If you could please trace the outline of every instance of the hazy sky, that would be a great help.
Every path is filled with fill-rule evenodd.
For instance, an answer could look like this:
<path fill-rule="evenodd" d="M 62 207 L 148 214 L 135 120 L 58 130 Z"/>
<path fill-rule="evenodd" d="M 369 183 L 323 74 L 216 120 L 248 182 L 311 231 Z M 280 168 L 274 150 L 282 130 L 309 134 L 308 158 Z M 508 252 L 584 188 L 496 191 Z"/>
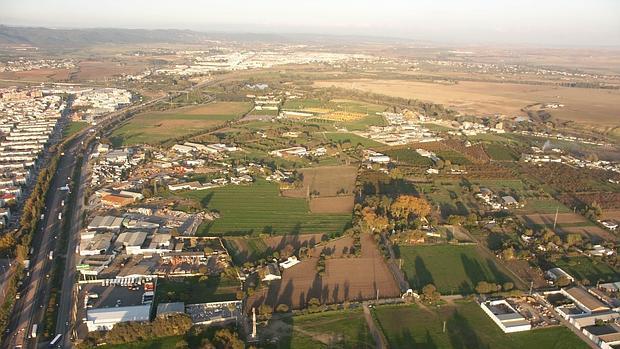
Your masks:
<path fill-rule="evenodd" d="M 543 45 L 609 45 L 620 46 L 620 0 L 386 0 L 131 0 L 0 0 L 0 23 L 12 25 L 29 25 L 61 27 L 177 28 L 210 31 L 276 33 L 325 33 L 385 36 L 444 42 L 473 43 L 519 43 Z"/>

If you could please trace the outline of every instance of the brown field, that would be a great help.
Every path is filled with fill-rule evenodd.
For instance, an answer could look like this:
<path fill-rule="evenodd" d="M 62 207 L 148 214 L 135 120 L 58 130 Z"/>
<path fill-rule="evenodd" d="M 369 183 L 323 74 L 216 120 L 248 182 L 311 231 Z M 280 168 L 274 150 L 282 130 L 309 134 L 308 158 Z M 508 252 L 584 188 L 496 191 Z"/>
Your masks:
<path fill-rule="evenodd" d="M 524 114 L 521 109 L 531 104 L 555 102 L 565 104 L 564 108 L 550 111 L 552 115 L 558 118 L 588 123 L 594 123 L 610 125 L 618 125 L 620 118 L 620 109 L 617 102 L 620 98 L 620 90 L 612 90 L 572 88 L 542 85 L 533 85 L 506 83 L 461 81 L 457 84 L 445 84 L 409 81 L 403 80 L 384 80 L 355 79 L 335 81 L 316 81 L 314 87 L 328 87 L 333 86 L 350 89 L 354 89 L 398 97 L 416 99 L 443 104 L 463 113 L 480 114 L 502 114 L 511 116 Z"/>
<path fill-rule="evenodd" d="M 122 64 L 118 62 L 106 61 L 83 61 L 78 64 L 78 68 L 75 77 L 76 80 L 97 80 L 117 75 L 128 74 L 135 74 L 144 71 L 147 65 L 141 62 L 127 62 Z"/>
<path fill-rule="evenodd" d="M 604 220 L 614 220 L 620 222 L 620 210 L 604 210 L 601 219 Z"/>
<path fill-rule="evenodd" d="M 40 81 L 42 82 L 47 81 L 54 81 L 67 80 L 69 77 L 71 71 L 68 69 L 36 69 L 38 70 L 33 70 L 17 72 L 4 72 L 0 73 L 0 79 L 15 80 Z"/>
<path fill-rule="evenodd" d="M 324 234 L 300 234 L 298 235 L 291 235 L 277 236 L 269 237 L 264 239 L 265 244 L 269 247 L 271 251 L 278 251 L 284 254 L 289 254 L 303 246 L 304 247 L 313 246 L 321 242 L 322 238 Z"/>
<path fill-rule="evenodd" d="M 597 226 L 585 226 L 581 227 L 564 227 L 560 228 L 560 231 L 565 234 L 574 233 L 578 233 L 585 237 L 587 237 L 594 243 L 600 243 L 604 241 L 609 241 L 614 242 L 618 239 L 614 234 L 608 231 Z"/>
<path fill-rule="evenodd" d="M 528 261 L 524 260 L 516 259 L 511 260 L 504 260 L 503 262 L 506 267 L 527 283 L 533 282 L 533 287 L 537 288 L 547 286 L 548 284 L 543 275 L 541 271 L 537 268 L 531 267 Z"/>
<path fill-rule="evenodd" d="M 351 213 L 353 209 L 354 203 L 354 196 L 350 195 L 348 196 L 326 197 L 322 197 L 312 198 L 309 203 L 310 211 L 313 213 Z"/>
<path fill-rule="evenodd" d="M 549 214 L 531 214 L 525 215 L 521 217 L 527 224 L 536 225 L 548 225 L 553 224 L 555 217 L 555 213 Z M 557 223 L 561 224 L 586 223 L 587 221 L 584 217 L 578 214 L 574 213 L 558 213 Z"/>
<path fill-rule="evenodd" d="M 346 194 L 352 194 L 355 187 L 355 182 L 357 174 L 357 167 L 353 166 L 323 166 L 325 167 L 306 168 L 299 170 L 303 175 L 303 187 L 284 191 L 282 196 L 303 198 L 306 197 L 309 187 L 309 192 L 318 191 L 320 197 L 328 197 L 337 196 L 340 189 L 345 189 Z"/>
<path fill-rule="evenodd" d="M 360 257 L 341 258 L 343 249 L 348 248 L 352 243 L 352 238 L 346 237 L 326 243 L 326 248 L 333 252 L 326 261 L 326 273 L 320 277 L 316 272 L 317 257 L 324 246 L 317 246 L 312 252 L 312 256 L 305 259 L 297 265 L 282 272 L 282 280 L 272 282 L 267 290 L 257 293 L 248 300 L 249 310 L 253 306 L 258 306 L 264 302 L 273 306 L 283 303 L 297 309 L 305 306 L 310 298 L 317 298 L 323 303 L 329 304 L 342 302 L 346 300 L 362 300 L 375 298 L 378 290 L 380 298 L 399 297 L 400 293 L 398 286 L 378 250 L 371 235 L 362 235 L 362 252 Z"/>

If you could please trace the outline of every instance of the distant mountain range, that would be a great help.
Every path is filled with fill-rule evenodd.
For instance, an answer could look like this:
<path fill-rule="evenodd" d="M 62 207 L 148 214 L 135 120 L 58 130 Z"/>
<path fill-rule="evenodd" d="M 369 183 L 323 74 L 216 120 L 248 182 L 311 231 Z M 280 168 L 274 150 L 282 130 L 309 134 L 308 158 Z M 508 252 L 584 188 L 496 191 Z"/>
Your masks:
<path fill-rule="evenodd" d="M 97 28 L 79 29 L 56 29 L 41 27 L 19 27 L 0 25 L 0 45 L 29 45 L 46 48 L 58 47 L 65 48 L 81 47 L 102 44 L 180 43 L 182 44 L 199 43 L 209 40 L 221 40 L 245 42 L 313 43 L 322 44 L 373 42 L 393 42 L 402 40 L 386 38 L 372 38 L 361 36 L 340 36 L 305 34 L 267 34 L 245 33 L 208 33 L 189 30 L 165 29 L 148 30 L 144 29 Z"/>

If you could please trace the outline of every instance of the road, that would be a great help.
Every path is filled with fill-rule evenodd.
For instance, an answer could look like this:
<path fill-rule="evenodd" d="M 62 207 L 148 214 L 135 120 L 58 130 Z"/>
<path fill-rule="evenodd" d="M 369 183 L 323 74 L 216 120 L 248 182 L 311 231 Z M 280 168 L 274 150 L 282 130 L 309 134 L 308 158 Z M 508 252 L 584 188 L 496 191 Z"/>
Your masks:
<path fill-rule="evenodd" d="M 365 301 L 363 304 L 363 311 L 365 320 L 372 335 L 374 339 L 375 343 L 377 349 L 383 349 L 388 348 L 387 344 L 383 336 L 382 332 L 378 330 L 375 324 L 370 311 L 369 306 Z"/>

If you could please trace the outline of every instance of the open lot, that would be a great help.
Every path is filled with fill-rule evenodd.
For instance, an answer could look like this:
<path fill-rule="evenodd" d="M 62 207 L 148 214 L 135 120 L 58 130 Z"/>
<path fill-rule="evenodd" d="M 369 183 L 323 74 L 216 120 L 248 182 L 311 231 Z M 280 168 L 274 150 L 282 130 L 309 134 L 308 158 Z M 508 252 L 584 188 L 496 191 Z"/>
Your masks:
<path fill-rule="evenodd" d="M 308 194 L 313 196 L 310 200 L 309 206 L 311 213 L 351 213 L 353 208 L 354 198 L 353 192 L 355 188 L 355 182 L 357 174 L 357 167 L 353 166 L 325 166 L 321 167 L 308 168 L 299 170 L 303 175 L 303 185 L 299 188 L 283 191 L 283 196 L 297 198 L 306 198 Z"/>
<path fill-rule="evenodd" d="M 418 99 L 443 104 L 463 113 L 487 114 L 523 115 L 521 109 L 529 105 L 537 103 L 562 103 L 566 107 L 550 111 L 551 114 L 559 118 L 587 123 L 593 123 L 611 125 L 617 125 L 617 121 L 620 116 L 620 111 L 617 107 L 617 101 L 620 97 L 620 90 L 610 90 L 562 87 L 543 85 L 531 85 L 508 83 L 460 81 L 455 84 L 432 83 L 401 80 L 381 80 L 357 79 L 355 80 L 325 81 L 315 81 L 315 87 L 329 87 L 333 86 L 350 89 L 354 89 L 398 97 Z"/>
<path fill-rule="evenodd" d="M 483 281 L 502 283 L 510 281 L 509 277 L 504 273 L 492 259 L 482 256 L 475 245 L 434 245 L 430 246 L 399 246 L 397 252 L 403 261 L 403 270 L 412 288 L 419 290 L 427 284 L 434 284 L 442 294 L 467 294 L 472 293 L 477 283 Z"/>
<path fill-rule="evenodd" d="M 374 348 L 375 344 L 366 323 L 361 309 L 331 311 L 322 313 L 301 315 L 279 319 L 272 319 L 268 328 L 260 333 L 265 333 L 270 337 L 277 336 L 279 340 L 275 348 L 282 349 L 346 348 Z"/>
<path fill-rule="evenodd" d="M 199 202 L 206 208 L 219 211 L 221 217 L 212 222 L 203 224 L 199 229 L 200 234 L 231 234 L 235 235 L 257 233 L 295 234 L 304 233 L 327 233 L 340 232 L 351 222 L 351 214 L 325 214 L 311 213 L 307 201 L 301 198 L 281 197 L 278 184 L 260 180 L 249 185 L 229 186 L 201 191 L 185 192 L 181 195 Z"/>
<path fill-rule="evenodd" d="M 555 263 L 557 267 L 560 267 L 576 279 L 580 281 L 585 279 L 590 281 L 591 284 L 595 284 L 599 281 L 608 282 L 617 281 L 620 276 L 619 272 L 608 265 L 600 261 L 583 256 L 579 257 L 568 257 L 560 259 Z"/>
<path fill-rule="evenodd" d="M 361 238 L 362 251 L 360 257 L 346 256 L 345 251 L 353 245 L 352 237 L 345 237 L 330 241 L 311 250 L 311 256 L 303 259 L 301 263 L 283 271 L 281 280 L 271 282 L 265 293 L 256 293 L 247 303 L 256 306 L 264 302 L 273 306 L 280 304 L 286 304 L 294 308 L 304 307 L 311 298 L 318 298 L 323 304 L 341 303 L 346 301 L 373 299 L 379 294 L 380 298 L 400 297 L 400 291 L 397 284 L 379 252 L 373 238 L 368 234 L 363 234 Z M 325 272 L 322 276 L 317 274 L 318 255 L 324 248 L 327 253 Z"/>
<path fill-rule="evenodd" d="M 119 128 L 114 131 L 111 137 L 112 141 L 117 144 L 129 145 L 140 144 L 153 144 L 191 134 L 195 132 L 207 129 L 238 117 L 249 110 L 249 104 L 240 102 L 215 102 L 206 105 L 178 108 L 163 112 L 151 112 L 140 114 L 136 116 Z"/>
<path fill-rule="evenodd" d="M 566 327 L 556 327 L 511 334 L 505 334 L 483 311 L 476 302 L 468 301 L 443 306 L 439 308 L 427 308 L 416 305 L 382 306 L 375 308 L 373 312 L 376 322 L 387 338 L 391 349 L 408 348 L 496 348 L 509 349 L 532 348 L 561 349 L 590 348 Z M 446 325 L 446 332 L 443 331 L 444 321 Z"/>
<path fill-rule="evenodd" d="M 66 69 L 36 69 L 34 70 L 23 71 L 17 72 L 0 72 L 0 79 L 15 80 L 38 81 L 44 82 L 49 81 L 63 81 L 68 79 L 72 70 Z"/>
<path fill-rule="evenodd" d="M 135 74 L 143 72 L 147 66 L 144 62 L 128 61 L 122 63 L 111 61 L 80 61 L 76 70 L 75 68 L 73 75 L 75 80 L 96 80 L 108 78 L 116 75 L 129 74 Z"/>
<path fill-rule="evenodd" d="M 340 132 L 326 132 L 322 133 L 325 138 L 337 143 L 342 142 L 345 148 L 348 143 L 351 147 L 355 147 L 358 143 L 367 148 L 383 147 L 383 144 L 375 141 L 368 138 L 362 137 L 352 133 Z"/>
<path fill-rule="evenodd" d="M 156 303 L 177 302 L 183 302 L 190 304 L 231 300 L 236 300 L 236 291 L 240 290 L 240 282 L 236 279 L 212 276 L 210 276 L 205 280 L 201 280 L 200 277 L 183 277 L 175 279 L 165 278 L 158 282 L 156 293 Z"/>

